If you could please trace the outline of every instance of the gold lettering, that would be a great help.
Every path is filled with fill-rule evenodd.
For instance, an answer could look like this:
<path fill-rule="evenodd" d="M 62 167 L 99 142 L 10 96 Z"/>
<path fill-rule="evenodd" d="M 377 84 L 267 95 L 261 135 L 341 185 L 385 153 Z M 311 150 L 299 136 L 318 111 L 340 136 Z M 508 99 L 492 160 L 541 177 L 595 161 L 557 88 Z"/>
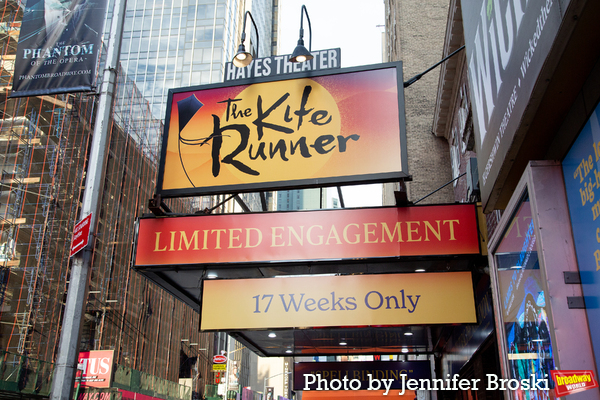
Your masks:
<path fill-rule="evenodd" d="M 156 236 L 155 247 L 154 251 L 156 252 L 161 251 L 166 251 L 167 249 L 166 245 L 164 248 L 160 249 L 159 248 L 160 236 L 162 232 L 155 232 Z"/>
<path fill-rule="evenodd" d="M 300 235 L 298 235 L 298 234 L 294 228 L 290 226 L 288 226 L 289 232 L 288 246 L 292 246 L 292 234 L 296 239 L 301 246 L 303 246 L 303 244 L 304 226 L 300 226 Z"/>
<path fill-rule="evenodd" d="M 377 225 L 377 223 L 364 223 L 365 244 L 366 243 L 377 243 L 380 241 L 377 239 L 374 240 L 376 241 L 371 241 L 369 237 L 369 235 L 375 235 L 375 228 L 372 229 L 374 230 L 369 230 L 369 226 L 373 226 L 376 227 Z"/>
<path fill-rule="evenodd" d="M 328 236 L 325 244 L 328 245 L 331 238 L 336 240 L 337 244 L 342 244 L 336 229 L 334 225 L 332 225 Z"/>
<path fill-rule="evenodd" d="M 517 238 L 518 238 L 522 237 L 520 231 L 519 222 L 518 224 L 519 217 L 515 217 L 504 236 L 505 238 L 508 237 L 514 226 L 515 227 L 516 225 L 517 231 Z"/>
<path fill-rule="evenodd" d="M 359 228 L 359 225 L 354 223 L 353 223 L 346 225 L 346 226 L 343 231 L 343 237 L 345 241 L 349 244 L 356 244 L 360 242 L 360 234 L 355 234 L 355 241 L 350 241 L 348 238 L 348 228 L 351 226 L 355 226 L 353 227 Z"/>
<path fill-rule="evenodd" d="M 600 201 L 597 202 L 597 203 L 592 206 L 593 220 L 595 221 L 600 215 Z"/>
<path fill-rule="evenodd" d="M 414 228 L 413 230 L 412 226 L 413 224 L 417 224 L 420 228 L 420 221 L 408 221 L 406 222 L 407 226 L 408 237 L 407 241 L 409 242 L 422 241 L 422 239 L 419 235 L 418 239 L 413 239 L 413 233 L 418 233 L 418 228 Z"/>
<path fill-rule="evenodd" d="M 201 249 L 205 250 L 208 249 L 208 243 L 207 245 L 208 237 L 208 230 L 203 230 L 204 235 L 203 240 L 203 248 Z"/>
<path fill-rule="evenodd" d="M 213 233 L 217 232 L 216 238 L 216 242 L 215 249 L 221 249 L 221 235 L 222 233 L 226 233 L 226 229 L 214 229 L 210 232 Z"/>
<path fill-rule="evenodd" d="M 196 230 L 193 234 L 189 241 L 187 240 L 187 236 L 185 231 L 180 231 L 180 237 L 179 246 L 178 250 L 181 251 L 182 249 L 182 242 L 186 242 L 185 243 L 186 250 L 189 250 L 193 239 L 194 245 L 193 251 L 194 250 L 199 250 L 198 245 L 198 232 L 200 232 Z"/>
<path fill-rule="evenodd" d="M 449 223 L 450 233 L 450 239 L 448 239 L 452 241 L 457 239 L 455 237 L 454 234 L 454 223 L 459 224 L 460 224 L 459 220 L 445 220 L 444 219 L 443 224 Z"/>
<path fill-rule="evenodd" d="M 271 228 L 272 232 L 272 240 L 271 247 L 280 247 L 285 246 L 285 243 L 283 242 L 280 244 L 276 244 L 276 239 L 282 239 L 282 233 L 277 234 L 277 230 L 282 230 L 283 233 L 284 227 L 273 227 Z"/>
<path fill-rule="evenodd" d="M 233 228 L 229 230 L 229 244 L 228 248 L 241 248 L 242 246 L 241 242 L 239 245 L 235 246 L 234 245 L 233 243 L 235 239 L 235 241 L 239 241 L 239 233 L 238 235 L 234 235 L 234 231 L 240 232 L 243 230 L 240 228 Z"/>
<path fill-rule="evenodd" d="M 322 245 L 323 243 L 323 237 L 322 235 L 318 235 L 317 237 L 319 241 L 316 243 L 311 240 L 311 233 L 313 229 L 314 228 L 318 228 L 322 230 L 323 228 L 322 226 L 318 225 L 314 225 L 310 227 L 307 232 L 307 236 L 308 242 L 312 245 Z"/>
<path fill-rule="evenodd" d="M 246 243 L 245 247 L 248 248 L 253 248 L 259 246 L 262 241 L 262 231 L 256 228 L 246 228 Z M 250 241 L 250 236 L 251 238 L 250 232 L 255 230 L 258 234 L 258 239 L 256 244 L 251 246 Z"/>
<path fill-rule="evenodd" d="M 600 250 L 596 250 L 594 253 L 594 255 L 597 267 L 597 271 L 600 270 Z"/>
<path fill-rule="evenodd" d="M 428 236 L 428 231 L 427 227 L 431 231 L 438 240 L 438 241 L 442 241 L 441 240 L 440 220 L 436 220 L 437 226 L 437 233 L 432 226 L 429 221 L 424 221 L 425 226 L 425 230 L 426 236 L 425 241 L 430 241 L 429 237 Z"/>
<path fill-rule="evenodd" d="M 170 231 L 171 236 L 170 245 L 169 251 L 175 251 L 174 242 L 175 244 L 175 237 L 176 231 Z"/>
<path fill-rule="evenodd" d="M 387 223 L 383 222 L 382 223 L 382 243 L 386 243 L 384 234 L 387 234 L 388 239 L 391 243 L 392 242 L 395 235 L 397 231 L 398 235 L 398 242 L 403 242 L 401 228 L 401 222 L 396 222 L 394 229 L 394 231 L 390 233 L 390 231 L 387 225 Z"/>

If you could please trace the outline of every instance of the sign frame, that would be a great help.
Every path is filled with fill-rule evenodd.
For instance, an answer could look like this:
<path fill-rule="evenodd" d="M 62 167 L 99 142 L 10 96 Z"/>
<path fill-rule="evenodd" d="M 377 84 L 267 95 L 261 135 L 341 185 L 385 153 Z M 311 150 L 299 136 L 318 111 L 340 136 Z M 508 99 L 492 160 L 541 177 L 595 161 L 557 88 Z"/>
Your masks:
<path fill-rule="evenodd" d="M 168 95 L 168 100 L 157 180 L 156 194 L 163 198 L 170 198 L 218 194 L 250 192 L 269 190 L 297 189 L 313 187 L 321 187 L 344 184 L 352 184 L 386 182 L 398 181 L 404 179 L 409 179 L 406 134 L 406 122 L 403 83 L 402 61 L 364 66 L 331 70 L 309 71 L 280 76 L 234 80 L 221 83 L 170 89 Z M 319 177 L 301 179 L 284 179 L 247 183 L 219 185 L 210 185 L 199 187 L 190 187 L 170 189 L 164 188 L 165 180 L 165 169 L 171 120 L 173 99 L 175 95 L 182 93 L 203 90 L 219 89 L 258 84 L 324 77 L 360 72 L 373 71 L 383 69 L 395 69 L 395 75 L 398 91 L 397 95 L 399 138 L 400 149 L 399 147 L 400 163 L 394 172 L 387 172 Z"/>

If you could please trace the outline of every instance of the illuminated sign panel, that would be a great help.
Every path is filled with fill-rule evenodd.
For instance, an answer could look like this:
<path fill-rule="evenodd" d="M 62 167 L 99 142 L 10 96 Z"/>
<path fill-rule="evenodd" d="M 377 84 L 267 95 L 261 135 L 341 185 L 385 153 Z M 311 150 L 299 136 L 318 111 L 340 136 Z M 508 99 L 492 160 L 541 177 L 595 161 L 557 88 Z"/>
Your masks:
<path fill-rule="evenodd" d="M 476 319 L 471 272 L 446 272 L 438 273 L 292 277 L 280 278 L 205 280 L 203 284 L 201 323 L 201 330 L 233 330 L 279 328 L 420 324 L 475 323 Z M 223 293 L 234 293 L 234 296 L 223 296 Z"/>
<path fill-rule="evenodd" d="M 248 214 L 206 215 L 180 217 L 140 219 L 135 263 L 135 267 L 205 264 L 270 262 L 277 261 L 347 259 L 385 257 L 438 255 L 463 255 L 480 253 L 475 204 L 456 204 L 440 206 L 390 207 Z"/>
<path fill-rule="evenodd" d="M 157 192 L 166 197 L 249 191 L 259 189 L 321 186 L 338 183 L 390 181 L 408 176 L 407 167 L 401 62 L 322 72 L 315 71 L 290 75 L 290 79 L 277 81 L 272 78 L 257 79 L 171 90 L 169 94 L 162 155 Z"/>

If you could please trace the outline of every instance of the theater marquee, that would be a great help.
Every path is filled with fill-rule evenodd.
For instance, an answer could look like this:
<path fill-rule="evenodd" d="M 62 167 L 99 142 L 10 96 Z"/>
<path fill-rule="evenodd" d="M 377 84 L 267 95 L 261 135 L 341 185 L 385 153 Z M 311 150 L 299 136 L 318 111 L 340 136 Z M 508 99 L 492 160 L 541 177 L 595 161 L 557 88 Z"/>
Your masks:
<path fill-rule="evenodd" d="M 139 220 L 135 267 L 172 266 L 231 263 L 286 262 L 298 260 L 330 260 L 414 256 L 471 255 L 480 253 L 477 225 L 476 207 L 472 203 L 437 206 L 392 207 L 242 214 L 212 215 L 160 218 L 147 218 Z"/>
<path fill-rule="evenodd" d="M 273 78 L 257 78 L 219 84 L 170 90 L 157 189 L 161 197 L 172 197 L 327 185 L 343 183 L 380 182 L 396 180 L 408 176 L 406 152 L 404 102 L 402 87 L 402 64 L 398 62 L 373 66 L 325 71 L 310 71 L 289 75 L 284 81 Z"/>
<path fill-rule="evenodd" d="M 208 280 L 203 282 L 201 321 L 201 330 L 238 330 L 276 328 L 391 325 L 464 323 L 476 323 L 476 319 L 471 272 L 444 272 L 436 273 L 292 277 L 280 278 Z"/>

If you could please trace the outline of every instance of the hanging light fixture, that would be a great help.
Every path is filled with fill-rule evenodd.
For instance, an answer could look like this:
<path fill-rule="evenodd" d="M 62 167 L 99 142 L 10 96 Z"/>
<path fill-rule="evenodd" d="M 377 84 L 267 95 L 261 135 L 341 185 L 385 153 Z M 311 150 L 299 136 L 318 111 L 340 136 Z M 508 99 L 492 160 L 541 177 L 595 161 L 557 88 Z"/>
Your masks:
<path fill-rule="evenodd" d="M 302 5 L 301 14 L 300 33 L 296 48 L 294 50 L 289 60 L 291 62 L 302 62 L 314 59 L 310 51 L 311 50 L 312 34 L 310 19 L 306 9 L 305 5 Z M 304 35 L 303 26 L 303 17 L 305 13 L 307 18 L 309 29 L 309 50 L 304 46 L 303 33 Z"/>
<path fill-rule="evenodd" d="M 251 11 L 246 11 L 243 21 L 243 26 L 241 38 L 241 42 L 238 48 L 238 51 L 234 57 L 232 61 L 233 65 L 239 68 L 247 67 L 251 62 L 253 58 L 252 54 L 246 51 L 244 43 L 246 36 L 245 30 L 246 28 L 246 22 L 247 16 L 250 16 L 251 21 L 256 31 L 256 54 L 258 58 L 259 40 L 259 35 L 257 27 L 250 12 Z"/>

